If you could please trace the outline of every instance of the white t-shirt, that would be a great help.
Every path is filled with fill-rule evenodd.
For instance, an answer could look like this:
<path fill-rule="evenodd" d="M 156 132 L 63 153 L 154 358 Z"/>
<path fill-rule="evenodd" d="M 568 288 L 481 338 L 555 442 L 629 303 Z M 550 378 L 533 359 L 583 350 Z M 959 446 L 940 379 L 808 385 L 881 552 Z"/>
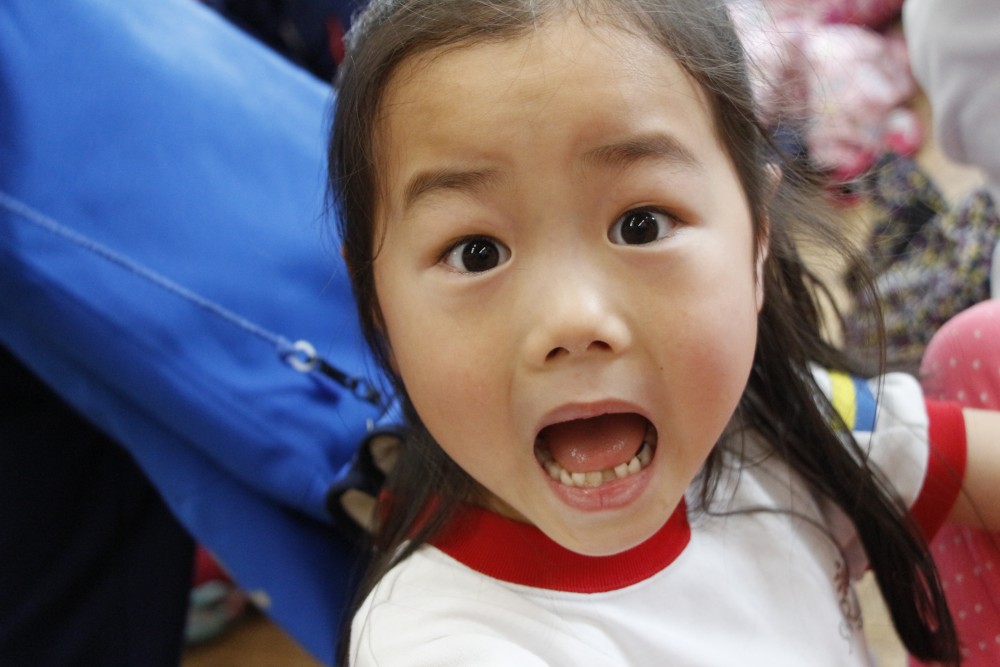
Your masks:
<path fill-rule="evenodd" d="M 695 511 L 693 492 L 655 536 L 632 550 L 609 557 L 586 557 L 561 548 L 534 528 L 473 507 L 433 546 L 427 544 L 388 573 L 373 590 L 353 620 L 350 653 L 352 665 L 444 667 L 454 665 L 538 666 L 706 665 L 837 666 L 870 664 L 852 583 L 864 570 L 865 558 L 850 523 L 829 503 L 818 501 L 797 476 L 775 457 L 752 455 L 765 449 L 751 442 L 749 460 L 739 477 L 724 478 L 711 511 Z M 871 458 L 890 476 L 904 502 L 929 508 L 913 512 L 929 534 L 935 532 L 957 496 L 959 479 L 942 471 L 963 468 L 964 430 L 957 405 L 925 404 L 918 385 L 910 376 L 891 375 L 867 386 L 881 396 L 873 430 L 855 431 L 858 442 L 869 449 Z M 819 380 L 828 387 L 839 382 L 822 374 Z M 932 488 L 933 502 L 920 500 Z M 929 418 L 945 427 L 929 428 Z"/>

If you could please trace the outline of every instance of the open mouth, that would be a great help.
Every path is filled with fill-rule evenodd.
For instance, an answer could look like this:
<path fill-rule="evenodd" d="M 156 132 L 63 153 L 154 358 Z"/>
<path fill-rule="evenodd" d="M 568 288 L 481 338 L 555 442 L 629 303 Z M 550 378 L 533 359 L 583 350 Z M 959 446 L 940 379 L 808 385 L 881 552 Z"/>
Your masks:
<path fill-rule="evenodd" d="M 617 413 L 554 424 L 543 429 L 536 438 L 534 449 L 536 458 L 551 478 L 560 484 L 571 487 L 597 487 L 637 474 L 649 465 L 655 455 L 657 438 L 656 429 L 649 420 L 635 413 Z"/>

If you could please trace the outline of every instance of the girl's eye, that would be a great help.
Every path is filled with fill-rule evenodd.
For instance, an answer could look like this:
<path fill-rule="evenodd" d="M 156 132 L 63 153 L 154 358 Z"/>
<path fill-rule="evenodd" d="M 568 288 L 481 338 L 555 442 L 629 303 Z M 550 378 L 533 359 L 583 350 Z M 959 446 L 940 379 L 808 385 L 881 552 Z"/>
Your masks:
<path fill-rule="evenodd" d="M 464 240 L 451 247 L 444 256 L 444 263 L 455 270 L 465 273 L 479 273 L 488 271 L 506 262 L 511 256 L 510 250 L 503 244 L 489 237 L 472 237 Z"/>
<path fill-rule="evenodd" d="M 664 237 L 672 231 L 676 225 L 672 217 L 665 213 L 648 209 L 634 209 L 623 214 L 612 226 L 608 233 L 609 238 L 614 244 L 631 245 L 642 245 L 651 243 Z"/>

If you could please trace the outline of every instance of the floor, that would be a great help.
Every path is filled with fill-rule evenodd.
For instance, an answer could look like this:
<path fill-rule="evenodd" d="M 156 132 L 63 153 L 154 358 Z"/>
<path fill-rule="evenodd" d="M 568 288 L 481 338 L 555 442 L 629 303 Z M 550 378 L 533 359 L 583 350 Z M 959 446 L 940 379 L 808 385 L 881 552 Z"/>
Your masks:
<path fill-rule="evenodd" d="M 320 665 L 278 628 L 261 615 L 256 614 L 243 621 L 220 639 L 188 650 L 183 661 L 183 667 L 315 667 Z M 866 631 L 879 667 L 903 667 L 906 663 L 905 655 L 889 620 L 876 587 L 867 577 L 859 586 L 859 594 L 864 611 Z M 954 165 L 941 155 L 933 143 L 929 143 L 918 156 L 918 162 L 927 170 L 946 197 L 954 201 L 982 182 L 980 175 L 974 170 Z M 851 225 L 858 237 L 862 239 L 869 222 L 864 208 L 845 212 L 845 224 Z M 925 99 L 919 98 L 914 105 L 926 120 L 930 115 Z M 835 271 L 837 267 L 828 267 L 828 270 Z"/>
<path fill-rule="evenodd" d="M 261 614 L 254 614 L 240 622 L 220 639 L 188 649 L 182 663 L 182 667 L 317 667 L 321 664 L 314 659 L 274 624 Z"/>

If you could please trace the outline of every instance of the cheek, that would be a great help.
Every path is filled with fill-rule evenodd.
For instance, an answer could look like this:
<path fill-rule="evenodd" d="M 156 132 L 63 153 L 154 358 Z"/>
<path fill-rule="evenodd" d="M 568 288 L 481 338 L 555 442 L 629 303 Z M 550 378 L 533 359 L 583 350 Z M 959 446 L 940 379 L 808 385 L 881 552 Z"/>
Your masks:
<path fill-rule="evenodd" d="M 443 424 L 442 428 L 457 417 L 469 422 L 471 415 L 489 413 L 490 402 L 504 398 L 505 378 L 510 375 L 509 350 L 509 326 L 504 326 L 504 304 L 494 304 L 489 308 L 480 307 L 479 301 L 495 301 L 487 297 L 471 304 L 441 287 L 439 277 L 422 275 L 421 271 L 398 271 L 401 262 L 394 262 L 390 251 L 378 261 L 386 260 L 384 265 L 376 265 L 376 281 L 385 327 L 385 334 L 394 369 L 426 426 L 434 433 L 433 424 Z"/>
<path fill-rule="evenodd" d="M 505 459 L 497 457 L 498 443 L 507 442 L 502 436 L 511 432 L 502 417 L 503 398 L 498 388 L 500 383 L 488 381 L 497 378 L 491 367 L 469 363 L 467 357 L 455 354 L 440 354 L 407 359 L 401 366 L 406 391 L 424 426 L 446 454 L 477 481 L 490 487 L 491 474 L 505 468 Z"/>
<path fill-rule="evenodd" d="M 490 405 L 495 406 L 500 397 L 502 382 L 502 369 L 498 368 L 496 351 L 492 349 L 488 338 L 456 325 L 429 304 L 423 304 L 412 298 L 405 300 L 405 305 L 386 313 L 388 336 L 394 367 L 423 423 L 444 447 L 450 439 L 449 434 L 466 430 L 468 424 L 474 421 L 473 416 L 490 414 Z"/>
<path fill-rule="evenodd" d="M 687 409 L 700 413 L 714 415 L 713 419 L 728 421 L 729 413 L 741 396 L 750 371 L 756 347 L 759 290 L 754 281 L 755 268 L 747 261 L 740 271 L 729 274 L 720 272 L 712 276 L 703 276 L 697 283 L 703 287 L 689 292 L 685 310 L 671 314 L 674 325 L 667 337 L 661 338 L 660 343 L 671 358 L 667 362 L 665 372 L 669 374 L 672 367 L 679 376 L 675 385 Z"/>
<path fill-rule="evenodd" d="M 692 331 L 684 346 L 676 349 L 676 363 L 672 365 L 684 379 L 676 384 L 688 409 L 704 414 L 721 415 L 728 420 L 727 410 L 735 409 L 735 404 L 741 396 L 751 368 L 756 344 L 756 325 L 754 312 L 751 308 L 744 317 L 737 317 L 731 314 L 724 318 L 711 318 L 697 332 Z"/>

